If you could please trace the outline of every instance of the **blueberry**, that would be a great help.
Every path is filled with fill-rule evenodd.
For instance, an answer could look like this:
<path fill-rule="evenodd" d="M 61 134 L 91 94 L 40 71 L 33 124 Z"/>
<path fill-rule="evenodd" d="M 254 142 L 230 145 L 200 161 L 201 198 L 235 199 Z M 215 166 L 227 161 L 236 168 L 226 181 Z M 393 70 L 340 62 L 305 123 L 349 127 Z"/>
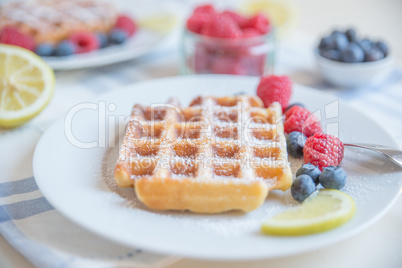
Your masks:
<path fill-rule="evenodd" d="M 369 39 L 364 39 L 359 42 L 358 43 L 359 45 L 365 52 L 370 50 L 372 48 L 373 44 Z"/>
<path fill-rule="evenodd" d="M 345 171 L 342 167 L 338 166 L 331 166 L 325 168 L 319 177 L 319 181 L 324 188 L 331 189 L 341 189 L 345 186 L 347 179 L 347 175 Z"/>
<path fill-rule="evenodd" d="M 43 43 L 39 45 L 36 48 L 35 52 L 37 55 L 45 57 L 50 56 L 53 54 L 54 50 L 54 46 L 52 44 L 48 43 Z"/>
<path fill-rule="evenodd" d="M 332 37 L 338 34 L 342 34 L 342 32 L 338 30 L 334 30 L 331 34 L 330 36 Z"/>
<path fill-rule="evenodd" d="M 128 36 L 126 32 L 118 29 L 115 29 L 111 32 L 110 37 L 109 37 L 111 42 L 116 44 L 120 44 L 124 43 L 127 39 Z"/>
<path fill-rule="evenodd" d="M 350 28 L 349 29 L 345 31 L 345 34 L 349 41 L 350 42 L 356 42 L 357 40 L 356 33 L 354 29 Z"/>
<path fill-rule="evenodd" d="M 305 108 L 305 107 L 306 106 L 301 103 L 294 103 L 288 106 L 287 107 L 285 110 L 285 112 L 294 106 L 297 106 Z"/>
<path fill-rule="evenodd" d="M 375 47 L 376 47 L 382 51 L 385 57 L 386 56 L 387 56 L 389 52 L 389 48 L 388 47 L 384 42 L 380 41 L 379 41 L 375 43 Z"/>
<path fill-rule="evenodd" d="M 321 39 L 318 47 L 320 51 L 325 51 L 332 48 L 332 41 L 331 37 L 325 37 Z"/>
<path fill-rule="evenodd" d="M 341 61 L 349 63 L 353 63 L 362 62 L 364 61 L 364 52 L 362 48 L 356 43 L 350 43 L 345 50 L 341 52 Z"/>
<path fill-rule="evenodd" d="M 99 43 L 99 47 L 102 48 L 106 47 L 108 43 L 108 36 L 106 34 L 102 33 L 98 32 L 100 33 L 96 33 L 96 37 L 97 37 Z"/>
<path fill-rule="evenodd" d="M 310 176 L 306 175 L 300 175 L 294 180 L 292 185 L 291 188 L 291 193 L 294 199 L 300 202 L 304 201 L 307 197 L 308 197 L 316 190 L 316 186 L 314 182 Z"/>
<path fill-rule="evenodd" d="M 59 43 L 55 50 L 55 55 L 58 56 L 67 56 L 72 55 L 74 54 L 76 49 L 74 44 L 71 41 L 67 40 L 66 40 Z"/>
<path fill-rule="evenodd" d="M 305 142 L 307 138 L 303 133 L 295 131 L 289 133 L 286 138 L 287 146 L 287 150 L 290 155 L 296 158 L 299 158 L 303 156 L 303 150 Z"/>
<path fill-rule="evenodd" d="M 340 32 L 334 32 L 331 36 L 332 41 L 331 48 L 336 49 L 341 51 L 345 49 L 348 45 L 349 42 L 345 34 L 344 34 Z"/>
<path fill-rule="evenodd" d="M 368 62 L 376 61 L 384 58 L 384 53 L 379 49 L 375 47 L 373 47 L 373 48 L 365 53 L 365 61 Z"/>
<path fill-rule="evenodd" d="M 289 133 L 286 138 L 287 146 L 287 150 L 290 155 L 296 158 L 299 158 L 303 156 L 303 150 L 305 142 L 307 138 L 304 134 L 296 131 Z"/>
<path fill-rule="evenodd" d="M 340 61 L 341 53 L 339 50 L 332 49 L 330 50 L 324 51 L 321 55 L 326 58 L 332 60 L 336 61 Z"/>
<path fill-rule="evenodd" d="M 307 175 L 311 177 L 316 185 L 320 184 L 319 183 L 319 177 L 321 173 L 320 169 L 316 166 L 310 163 L 306 164 L 303 164 L 301 168 L 297 170 L 296 174 L 296 178 L 297 177 L 304 174 L 305 175 Z"/>

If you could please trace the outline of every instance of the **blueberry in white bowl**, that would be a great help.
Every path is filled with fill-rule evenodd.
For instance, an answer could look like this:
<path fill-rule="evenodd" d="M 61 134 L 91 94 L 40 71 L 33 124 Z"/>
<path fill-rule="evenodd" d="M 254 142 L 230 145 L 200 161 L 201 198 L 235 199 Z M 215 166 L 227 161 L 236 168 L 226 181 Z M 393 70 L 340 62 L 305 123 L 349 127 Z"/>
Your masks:
<path fill-rule="evenodd" d="M 382 40 L 377 41 L 366 38 L 359 38 L 356 32 L 352 27 L 344 32 L 336 30 L 329 35 L 321 39 L 318 46 L 319 54 L 324 57 L 331 60 L 349 63 L 355 63 L 373 61 L 373 57 L 369 59 L 367 57 L 368 54 L 376 54 L 376 60 L 380 60 L 388 56 L 389 52 L 389 46 Z"/>
<path fill-rule="evenodd" d="M 363 62 L 365 58 L 365 54 L 364 50 L 360 47 L 358 43 L 354 42 L 350 42 L 347 46 L 346 48 L 341 51 L 340 52 L 340 61 L 347 63 L 362 62 Z"/>
<path fill-rule="evenodd" d="M 355 42 L 357 41 L 357 37 L 356 32 L 354 29 L 351 28 L 345 31 L 346 38 L 347 37 L 349 42 Z"/>
<path fill-rule="evenodd" d="M 328 35 L 321 38 L 315 51 L 318 66 L 320 71 L 325 79 L 332 84 L 342 87 L 356 87 L 368 85 L 384 78 L 389 71 L 392 65 L 392 56 L 388 45 L 385 41 L 367 38 L 361 38 L 353 27 L 344 31 L 335 30 Z"/>
<path fill-rule="evenodd" d="M 333 49 L 340 51 L 343 51 L 347 47 L 349 42 L 348 39 L 344 33 L 338 31 L 334 31 L 329 37 L 330 37 L 330 48 Z"/>

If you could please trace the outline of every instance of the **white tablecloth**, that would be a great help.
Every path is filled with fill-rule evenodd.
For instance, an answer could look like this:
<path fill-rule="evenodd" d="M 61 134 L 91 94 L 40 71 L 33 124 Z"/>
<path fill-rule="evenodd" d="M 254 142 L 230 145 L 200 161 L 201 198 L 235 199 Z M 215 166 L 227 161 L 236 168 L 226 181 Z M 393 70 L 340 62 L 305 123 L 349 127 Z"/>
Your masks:
<path fill-rule="evenodd" d="M 106 240 L 87 231 L 68 220 L 50 205 L 37 188 L 32 171 L 32 160 L 35 147 L 43 132 L 58 118 L 62 116 L 74 105 L 80 102 L 90 101 L 96 96 L 112 90 L 118 90 L 125 85 L 159 77 L 178 75 L 178 57 L 177 44 L 174 40 L 169 44 L 150 55 L 124 63 L 91 70 L 63 72 L 57 73 L 57 83 L 56 92 L 52 101 L 42 113 L 29 123 L 17 129 L 0 131 L 0 232 L 5 239 L 34 265 L 40 267 L 161 267 L 177 261 L 176 257 L 161 255 L 121 246 Z M 279 46 L 276 72 L 290 75 L 294 82 L 313 87 L 337 96 L 352 105 L 364 111 L 386 128 L 402 147 L 402 71 L 396 67 L 385 81 L 378 85 L 352 90 L 334 88 L 324 82 L 316 71 L 312 51 L 315 42 L 300 33 Z M 396 251 L 386 245 L 402 248 L 401 230 L 402 224 L 402 200 L 399 199 L 392 213 L 382 225 L 386 230 L 373 229 L 375 242 L 383 245 L 379 247 L 388 249 L 378 253 L 388 257 L 378 258 L 378 264 L 384 267 L 397 267 L 402 261 Z M 274 265 L 291 265 L 315 256 L 306 254 L 301 257 L 293 257 L 265 262 L 248 263 L 257 267 L 264 267 L 269 264 Z M 362 239 L 356 244 L 353 237 L 343 244 L 348 245 L 347 250 L 353 250 L 353 254 L 370 253 L 369 241 Z M 323 250 L 323 258 L 329 258 L 335 254 L 345 253 L 345 249 L 334 246 L 334 253 Z M 193 265 L 201 266 L 207 263 L 186 260 L 176 264 L 178 268 Z M 229 265 L 238 268 L 242 263 Z M 208 263 L 218 268 L 218 263 Z M 349 267 L 357 265 L 354 261 Z"/>

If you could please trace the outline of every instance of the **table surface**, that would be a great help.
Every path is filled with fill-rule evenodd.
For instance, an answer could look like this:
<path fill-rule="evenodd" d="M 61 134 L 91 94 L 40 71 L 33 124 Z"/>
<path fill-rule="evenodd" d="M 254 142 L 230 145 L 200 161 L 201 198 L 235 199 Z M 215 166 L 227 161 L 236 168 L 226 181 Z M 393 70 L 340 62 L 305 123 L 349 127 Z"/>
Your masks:
<path fill-rule="evenodd" d="M 305 267 L 335 267 L 402 267 L 402 256 L 400 252 L 402 245 L 402 197 L 400 197 L 391 209 L 376 223 L 354 237 L 316 251 L 278 259 L 243 262 L 213 262 L 198 260 L 183 259 L 170 266 L 175 268 L 188 267 L 269 267 Z M 333 1 L 305 0 L 303 1 L 294 1 L 299 11 L 299 20 L 297 26 L 297 30 L 312 36 L 320 36 L 337 27 L 344 28 L 352 25 L 361 32 L 368 33 L 373 37 L 386 39 L 394 50 L 395 61 L 402 66 L 402 50 L 396 50 L 402 47 L 402 36 L 400 30 L 402 23 L 402 17 L 400 13 L 402 9 L 402 1 L 398 0 L 359 0 L 351 1 L 343 0 Z M 0 235 L 0 267 L 16 267 L 23 268 L 34 267 L 26 259 L 15 250 Z M 158 76 L 168 76 L 177 74 L 176 66 L 177 55 L 170 55 L 168 59 L 161 62 L 157 61 L 148 64 L 147 69 L 151 72 L 158 69 Z M 308 75 L 301 70 L 289 74 L 295 83 L 306 84 L 309 80 Z M 348 258 L 340 258 L 340 256 L 348 256 Z M 142 61 L 135 63 L 142 65 Z"/>

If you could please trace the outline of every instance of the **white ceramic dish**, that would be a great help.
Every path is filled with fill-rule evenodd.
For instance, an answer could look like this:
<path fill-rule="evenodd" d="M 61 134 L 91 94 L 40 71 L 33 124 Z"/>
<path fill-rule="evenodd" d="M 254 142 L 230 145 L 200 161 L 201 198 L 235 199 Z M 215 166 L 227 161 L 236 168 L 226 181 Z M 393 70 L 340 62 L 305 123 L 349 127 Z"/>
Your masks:
<path fill-rule="evenodd" d="M 358 151 L 347 149 L 344 161 L 344 166 L 349 176 L 348 184 L 344 190 L 355 199 L 357 206 L 357 213 L 351 221 L 337 229 L 324 233 L 301 237 L 276 237 L 262 235 L 259 230 L 262 220 L 295 204 L 288 192 L 271 192 L 266 201 L 259 209 L 249 213 L 231 212 L 214 215 L 193 214 L 188 212 L 159 212 L 148 209 L 136 199 L 133 189 L 121 189 L 115 186 L 113 179 L 113 170 L 117 156 L 118 146 L 115 141 L 123 136 L 123 124 L 116 123 L 118 117 L 125 118 L 130 114 L 131 107 L 135 103 L 147 104 L 165 101 L 171 95 L 178 96 L 185 105 L 198 94 L 211 95 L 229 95 L 243 91 L 253 95 L 258 82 L 258 78 L 233 76 L 186 76 L 156 80 L 144 83 L 131 85 L 125 89 L 114 91 L 97 99 L 91 104 L 82 104 L 74 116 L 70 113 L 48 129 L 39 142 L 35 151 L 33 165 L 35 177 L 41 191 L 50 202 L 57 209 L 73 221 L 100 235 L 124 244 L 158 252 L 204 259 L 235 260 L 246 260 L 276 257 L 299 253 L 319 248 L 347 238 L 361 231 L 380 218 L 389 208 L 400 192 L 402 177 L 394 165 L 381 156 L 364 151 Z M 323 112 L 322 118 L 330 118 L 328 123 L 339 124 L 340 136 L 342 140 L 378 143 L 396 147 L 396 144 L 385 130 L 365 115 L 342 102 L 338 103 L 336 97 L 295 84 L 293 100 L 307 104 L 311 110 Z M 85 142 L 95 148 L 80 148 L 79 142 Z M 119 134 L 108 135 L 115 132 L 119 124 L 121 130 Z M 292 162 L 292 166 L 297 169 L 300 163 Z M 339 117 L 334 116 L 334 112 L 339 111 Z M 102 133 L 107 133 L 104 140 Z M 71 133 L 76 138 L 71 140 Z"/>
<path fill-rule="evenodd" d="M 155 49 L 164 42 L 168 35 L 159 33 L 144 29 L 139 29 L 136 34 L 121 45 L 113 45 L 109 47 L 97 50 L 92 52 L 63 57 L 41 57 L 55 70 L 62 70 L 81 69 L 102 66 L 125 61 L 130 60 L 148 53 Z"/>
<path fill-rule="evenodd" d="M 170 31 L 167 30 L 163 32 L 150 30 L 149 28 L 139 27 L 135 35 L 129 38 L 126 42 L 121 45 L 115 45 L 92 52 L 88 53 L 78 54 L 66 57 L 42 57 L 54 70 L 63 70 L 80 69 L 103 66 L 133 59 L 144 55 L 152 51 L 165 44 L 170 36 L 178 33 L 183 14 L 183 7 L 176 3 L 152 0 L 139 0 L 135 1 L 117 0 L 105 0 L 113 4 L 121 14 L 127 14 L 135 20 L 139 24 L 145 19 L 152 17 L 164 16 L 168 15 L 173 16 L 176 20 Z"/>
<path fill-rule="evenodd" d="M 385 58 L 379 61 L 358 63 L 346 63 L 330 60 L 320 55 L 317 49 L 314 51 L 319 71 L 327 81 L 336 86 L 344 87 L 348 88 L 364 86 L 379 81 L 385 77 L 392 67 L 392 55 L 389 55 Z"/>

